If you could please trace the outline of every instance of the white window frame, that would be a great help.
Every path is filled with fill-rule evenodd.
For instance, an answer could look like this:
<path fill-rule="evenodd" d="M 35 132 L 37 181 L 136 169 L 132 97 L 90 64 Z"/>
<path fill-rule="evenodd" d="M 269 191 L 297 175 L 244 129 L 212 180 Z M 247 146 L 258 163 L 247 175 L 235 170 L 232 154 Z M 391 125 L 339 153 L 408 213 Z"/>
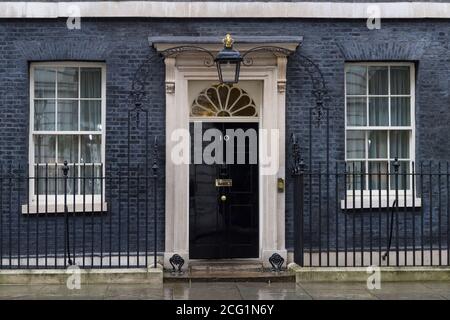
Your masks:
<path fill-rule="evenodd" d="M 92 134 L 101 136 L 101 162 L 103 165 L 102 175 L 105 176 L 105 159 L 106 115 L 106 64 L 97 62 L 54 61 L 56 62 L 34 62 L 30 64 L 30 79 L 29 94 L 30 98 L 29 149 L 29 175 L 30 179 L 29 188 L 29 199 L 27 204 L 22 205 L 22 214 L 64 212 L 64 195 L 54 195 L 49 194 L 47 198 L 45 195 L 35 195 L 34 177 L 35 175 L 35 158 L 34 137 L 37 135 L 71 135 Z M 49 67 L 53 68 L 74 67 L 81 68 L 86 67 L 97 68 L 101 69 L 101 121 L 102 127 L 100 131 L 34 131 L 34 102 L 35 98 L 34 85 L 35 85 L 34 72 L 37 67 Z M 68 194 L 66 200 L 69 212 L 84 212 L 101 211 L 105 212 L 107 208 L 105 201 L 105 180 L 100 194 L 93 194 L 86 193 L 85 195 L 79 194 Z M 78 102 L 78 110 L 80 110 L 80 101 L 83 100 L 79 95 L 76 99 Z M 78 90 L 80 96 L 80 81 L 78 81 Z M 57 100 L 57 94 L 54 99 Z M 49 168 L 54 165 L 52 163 Z M 61 165 L 61 163 L 56 164 Z"/>
<path fill-rule="evenodd" d="M 399 130 L 410 131 L 410 159 L 398 159 L 399 161 L 406 160 L 410 161 L 410 173 L 412 173 L 412 165 L 415 161 L 415 141 L 416 132 L 415 109 L 415 64 L 408 62 L 349 62 L 345 64 L 344 77 L 345 125 L 345 162 L 354 161 L 364 161 L 366 168 L 365 172 L 368 172 L 367 164 L 370 160 L 368 156 L 367 131 L 388 131 Z M 388 95 L 369 95 L 369 78 L 367 74 L 366 95 L 351 95 L 351 97 L 362 97 L 366 98 L 371 96 L 382 97 L 387 97 L 389 102 L 389 126 L 369 126 L 369 98 L 366 102 L 366 126 L 347 126 L 347 71 L 350 66 L 372 67 L 381 66 L 389 67 L 388 78 Z M 398 194 L 398 205 L 401 207 L 421 207 L 421 199 L 414 197 L 412 191 L 412 176 L 410 176 L 410 189 L 408 190 L 399 189 L 397 194 L 394 190 L 381 189 L 381 192 L 377 189 L 370 192 L 367 181 L 361 195 L 361 190 L 348 190 L 346 185 L 346 200 L 341 200 L 341 209 L 350 209 L 390 207 Z M 407 65 L 410 69 L 410 95 L 391 95 L 390 76 L 390 67 L 398 67 Z M 410 97 L 410 126 L 391 126 L 391 97 Z M 360 131 L 365 131 L 365 159 L 347 158 L 347 132 L 351 130 Z M 390 143 L 388 138 L 387 149 L 387 158 L 371 159 L 375 162 L 380 161 L 388 163 L 388 171 L 392 160 L 390 157 Z M 413 189 L 417 190 L 416 185 Z"/>

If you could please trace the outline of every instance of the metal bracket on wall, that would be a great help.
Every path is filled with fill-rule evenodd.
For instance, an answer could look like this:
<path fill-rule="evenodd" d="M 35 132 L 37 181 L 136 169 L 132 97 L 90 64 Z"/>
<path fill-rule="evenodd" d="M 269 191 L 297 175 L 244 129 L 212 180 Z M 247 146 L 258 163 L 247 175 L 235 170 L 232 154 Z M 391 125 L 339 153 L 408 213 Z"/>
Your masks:
<path fill-rule="evenodd" d="M 186 52 L 195 52 L 205 54 L 204 65 L 208 67 L 214 66 L 216 57 L 213 52 L 199 46 L 191 45 L 182 45 L 166 49 L 158 54 L 152 53 L 138 68 L 133 78 L 130 95 L 134 109 L 143 109 L 142 104 L 147 92 L 146 87 L 155 70 L 153 63 L 158 60 L 162 62 L 166 58 L 173 57 Z M 310 58 L 300 53 L 280 47 L 266 45 L 252 48 L 242 53 L 242 65 L 247 66 L 253 65 L 253 60 L 251 55 L 255 53 L 268 52 L 276 56 L 281 55 L 289 56 L 296 53 L 300 58 L 298 61 L 300 65 L 307 73 L 312 83 L 312 94 L 315 99 L 314 113 L 316 114 L 317 124 L 320 125 L 324 106 L 324 100 L 328 92 L 322 71 L 318 65 Z M 175 87 L 171 84 L 165 87 L 171 92 Z"/>

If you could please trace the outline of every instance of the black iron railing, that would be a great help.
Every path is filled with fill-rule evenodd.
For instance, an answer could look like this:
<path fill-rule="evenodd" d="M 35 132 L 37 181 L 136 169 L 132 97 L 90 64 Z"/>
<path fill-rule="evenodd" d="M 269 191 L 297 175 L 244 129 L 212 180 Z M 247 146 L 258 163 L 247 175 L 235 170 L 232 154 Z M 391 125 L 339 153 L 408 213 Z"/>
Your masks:
<path fill-rule="evenodd" d="M 75 264 L 83 268 L 142 267 L 157 267 L 158 248 L 162 246 L 158 234 L 158 167 L 155 162 L 141 165 L 110 166 L 106 167 L 102 164 L 65 164 L 41 164 L 39 169 L 9 165 L 0 167 L 0 269 L 41 268 L 63 268 Z"/>
<path fill-rule="evenodd" d="M 368 266 L 372 265 L 387 266 L 437 266 L 450 265 L 450 162 L 431 162 L 411 163 L 410 170 L 401 170 L 397 159 L 392 164 L 392 169 L 387 172 L 379 167 L 371 171 L 355 170 L 355 166 L 340 162 L 325 164 L 318 162 L 310 168 L 297 159 L 294 163 L 293 171 L 294 257 L 296 263 L 302 266 L 319 266 L 323 267 L 344 266 Z"/>

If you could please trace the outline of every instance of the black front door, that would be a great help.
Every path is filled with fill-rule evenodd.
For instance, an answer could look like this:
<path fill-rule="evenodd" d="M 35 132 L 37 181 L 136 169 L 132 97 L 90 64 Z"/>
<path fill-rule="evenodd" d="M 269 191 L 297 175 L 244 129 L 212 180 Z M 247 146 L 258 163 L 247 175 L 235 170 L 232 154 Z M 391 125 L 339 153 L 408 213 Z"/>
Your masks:
<path fill-rule="evenodd" d="M 190 202 L 189 217 L 190 259 L 258 258 L 259 225 L 258 194 L 258 155 L 257 151 L 258 143 L 258 123 L 202 123 L 200 129 L 194 130 L 194 124 L 191 124 L 191 155 L 189 196 Z M 194 145 L 200 141 L 202 147 L 194 150 Z M 219 140 L 214 144 L 214 139 L 220 131 Z M 215 152 L 212 152 L 211 142 L 216 146 Z M 199 139 L 199 133 L 207 139 Z M 211 163 L 211 154 L 215 161 Z"/>

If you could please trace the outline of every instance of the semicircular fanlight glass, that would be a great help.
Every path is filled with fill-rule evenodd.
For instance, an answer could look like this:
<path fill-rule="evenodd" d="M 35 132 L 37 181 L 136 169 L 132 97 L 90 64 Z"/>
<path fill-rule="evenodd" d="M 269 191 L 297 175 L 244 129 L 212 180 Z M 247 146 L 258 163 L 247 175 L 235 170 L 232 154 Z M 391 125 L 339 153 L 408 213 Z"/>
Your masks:
<path fill-rule="evenodd" d="M 257 117 L 258 115 L 256 104 L 246 91 L 238 87 L 226 84 L 216 84 L 201 91 L 200 93 L 193 102 L 191 106 L 191 117 Z"/>

